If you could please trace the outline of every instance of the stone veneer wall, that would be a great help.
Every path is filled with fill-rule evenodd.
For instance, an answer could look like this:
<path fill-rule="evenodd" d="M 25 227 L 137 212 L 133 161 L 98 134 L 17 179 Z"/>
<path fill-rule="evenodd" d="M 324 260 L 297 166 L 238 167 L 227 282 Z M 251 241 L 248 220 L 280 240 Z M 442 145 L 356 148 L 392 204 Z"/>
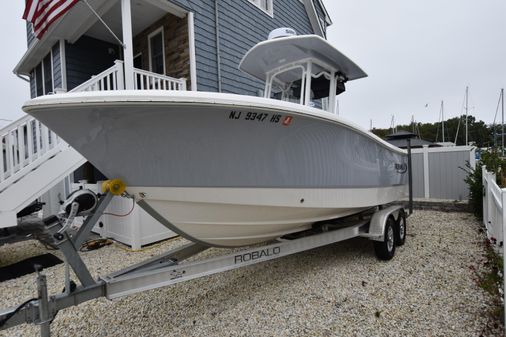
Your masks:
<path fill-rule="evenodd" d="M 166 75 L 176 78 L 186 78 L 187 82 L 187 88 L 190 89 L 190 72 L 189 45 L 187 19 L 177 17 L 171 14 L 167 14 L 159 20 L 154 23 L 142 32 L 134 37 L 133 42 L 134 56 L 142 52 L 142 62 L 144 70 L 149 70 L 149 61 L 148 38 L 149 34 L 163 26 L 165 57 L 165 61 Z"/>

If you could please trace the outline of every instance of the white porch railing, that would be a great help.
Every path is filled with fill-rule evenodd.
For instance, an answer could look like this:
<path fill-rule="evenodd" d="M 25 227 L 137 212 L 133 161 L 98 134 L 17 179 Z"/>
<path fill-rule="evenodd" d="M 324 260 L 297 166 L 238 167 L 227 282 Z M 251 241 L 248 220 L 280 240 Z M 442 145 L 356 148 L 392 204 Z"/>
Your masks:
<path fill-rule="evenodd" d="M 0 130 L 0 193 L 4 191 L 10 186 L 18 181 L 33 170 L 65 149 L 68 149 L 68 145 L 44 125 L 31 116 L 27 115 L 1 129 Z M 88 81 L 73 89 L 72 92 L 85 91 L 98 91 L 121 90 L 125 88 L 123 61 L 116 61 L 112 67 L 93 77 Z M 134 68 L 135 90 L 186 90 L 186 80 L 173 78 Z"/>
<path fill-rule="evenodd" d="M 0 192 L 7 188 L 11 184 L 15 182 L 35 168 L 46 160 L 50 158 L 60 151 L 62 146 L 69 146 L 53 132 L 33 117 L 27 115 L 1 129 L 0 130 L 0 143 L 2 148 L 2 152 L 0 156 Z"/>
<path fill-rule="evenodd" d="M 92 77 L 91 79 L 74 88 L 71 92 L 94 91 L 121 90 L 125 87 L 124 83 L 123 70 L 123 61 L 116 60 L 114 65 L 101 73 Z"/>
<path fill-rule="evenodd" d="M 178 79 L 163 75 L 135 68 L 134 69 L 134 81 L 136 90 L 177 90 L 182 91 L 186 90 L 186 81 L 184 78 Z"/>
<path fill-rule="evenodd" d="M 93 77 L 89 80 L 80 85 L 72 90 L 70 92 L 93 91 L 125 90 L 124 71 L 124 62 L 116 59 L 114 66 Z M 186 79 L 182 78 L 178 79 L 167 76 L 154 73 L 140 69 L 134 68 L 133 74 L 134 78 L 134 90 L 186 90 Z"/>

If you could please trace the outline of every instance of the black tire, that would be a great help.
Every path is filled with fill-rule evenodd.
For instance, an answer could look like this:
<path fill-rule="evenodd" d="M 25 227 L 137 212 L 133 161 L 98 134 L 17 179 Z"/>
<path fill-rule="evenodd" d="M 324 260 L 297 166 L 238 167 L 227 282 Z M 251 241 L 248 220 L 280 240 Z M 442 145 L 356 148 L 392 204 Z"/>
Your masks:
<path fill-rule="evenodd" d="M 407 226 L 406 215 L 405 211 L 401 209 L 399 212 L 398 218 L 396 222 L 395 239 L 395 245 L 400 246 L 404 245 L 406 238 Z"/>
<path fill-rule="evenodd" d="M 383 241 L 374 241 L 374 247 L 377 258 L 381 260 L 388 260 L 392 259 L 395 254 L 395 231 L 396 223 L 393 217 L 389 216 L 385 224 L 384 237 Z"/>

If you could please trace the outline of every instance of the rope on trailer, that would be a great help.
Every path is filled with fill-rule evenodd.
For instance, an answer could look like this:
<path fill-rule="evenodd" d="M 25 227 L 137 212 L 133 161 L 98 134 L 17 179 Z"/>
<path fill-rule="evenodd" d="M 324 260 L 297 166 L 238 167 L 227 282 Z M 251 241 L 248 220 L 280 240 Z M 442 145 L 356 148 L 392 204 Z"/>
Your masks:
<path fill-rule="evenodd" d="M 99 249 L 108 245 L 110 245 L 114 242 L 111 240 L 106 238 L 103 238 L 99 239 L 91 239 L 84 242 L 81 246 L 79 250 L 79 251 L 83 252 L 95 250 Z"/>

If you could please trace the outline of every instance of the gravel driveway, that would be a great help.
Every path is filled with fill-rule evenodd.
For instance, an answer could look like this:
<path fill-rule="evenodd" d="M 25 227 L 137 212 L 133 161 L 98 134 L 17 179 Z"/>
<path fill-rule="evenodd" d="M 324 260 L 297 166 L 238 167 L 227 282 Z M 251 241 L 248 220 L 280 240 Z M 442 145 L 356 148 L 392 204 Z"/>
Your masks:
<path fill-rule="evenodd" d="M 486 329 L 492 304 L 490 296 L 477 286 L 472 266 L 482 268 L 484 259 L 483 234 L 479 230 L 479 224 L 471 214 L 428 211 L 417 211 L 408 220 L 408 236 L 405 246 L 399 247 L 393 260 L 386 262 L 377 261 L 370 241 L 359 238 L 268 262 L 111 301 L 99 299 L 60 312 L 52 324 L 53 336 L 403 336 L 470 336 L 493 335 L 490 329 Z M 93 275 L 103 275 L 161 252 L 169 247 L 182 244 L 183 239 L 176 239 L 142 252 L 126 252 L 115 245 L 82 254 Z M 17 304 L 36 295 L 34 274 L 0 283 L 0 309 Z M 38 242 L 28 241 L 0 247 L 0 266 L 46 251 Z M 48 277 L 50 293 L 62 291 L 63 264 L 44 270 Z M 37 336 L 38 327 L 25 325 L 1 332 L 0 336 Z M 204 254 L 218 254 L 220 250 L 215 249 Z"/>

